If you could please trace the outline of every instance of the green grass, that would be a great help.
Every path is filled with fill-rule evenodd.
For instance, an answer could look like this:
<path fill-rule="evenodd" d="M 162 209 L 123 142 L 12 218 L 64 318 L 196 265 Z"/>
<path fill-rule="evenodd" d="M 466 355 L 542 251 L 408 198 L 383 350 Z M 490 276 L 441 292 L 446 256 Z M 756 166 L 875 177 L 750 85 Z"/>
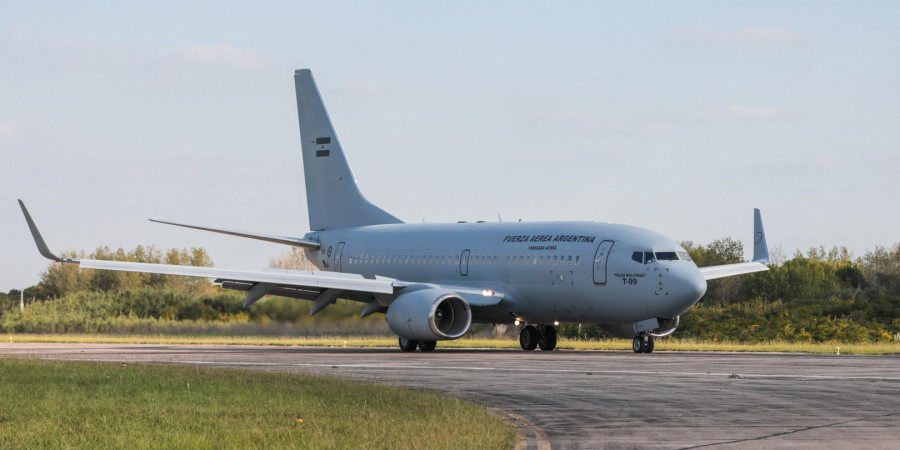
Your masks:
<path fill-rule="evenodd" d="M 471 403 L 456 399 L 398 388 L 370 385 L 323 377 L 208 368 L 130 364 L 125 367 L 115 364 L 0 359 L 0 448 L 346 448 L 418 449 L 423 448 L 509 448 L 516 442 L 516 428 Z M 303 415 L 303 423 L 296 422 L 296 415 Z"/>
<path fill-rule="evenodd" d="M 343 347 L 367 348 L 378 347 L 397 347 L 397 338 L 373 337 L 341 337 L 337 336 L 313 337 L 228 336 L 208 335 L 118 335 L 96 334 L 19 334 L 15 335 L 4 335 L 0 338 L 11 339 L 15 342 L 109 343 L 140 344 L 199 344 Z M 656 351 L 713 352 L 778 352 L 824 354 L 834 354 L 838 346 L 842 355 L 885 355 L 900 354 L 900 341 L 889 341 L 874 343 L 805 343 L 776 341 L 760 343 L 713 342 L 688 339 L 667 338 L 656 340 Z M 560 338 L 557 349 L 566 350 L 631 351 L 631 341 L 623 339 L 591 340 L 577 340 Z M 519 349 L 517 339 L 492 339 L 464 338 L 459 340 L 439 342 L 438 348 L 466 348 Z"/>

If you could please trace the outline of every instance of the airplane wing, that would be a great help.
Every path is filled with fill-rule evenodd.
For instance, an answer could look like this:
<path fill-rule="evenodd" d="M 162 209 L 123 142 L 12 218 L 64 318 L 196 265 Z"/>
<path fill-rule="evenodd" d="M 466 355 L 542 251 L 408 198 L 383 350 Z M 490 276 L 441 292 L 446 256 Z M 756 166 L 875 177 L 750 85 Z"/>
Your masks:
<path fill-rule="evenodd" d="M 249 271 L 190 266 L 67 258 L 61 258 L 52 253 L 49 249 L 23 202 L 19 199 L 19 203 L 39 251 L 42 256 L 57 262 L 79 264 L 82 268 L 212 278 L 225 287 L 249 292 L 244 304 L 245 308 L 268 293 L 316 301 L 331 297 L 321 308 L 333 302 L 337 295 L 347 291 L 352 292 L 390 294 L 394 294 L 396 280 L 387 278 L 366 279 L 360 275 L 326 272 L 273 270 Z"/>
<path fill-rule="evenodd" d="M 311 249 L 315 250 L 320 248 L 319 242 L 284 236 L 278 236 L 237 231 L 183 224 L 152 219 L 148 219 L 152 222 L 165 224 L 213 232 L 235 236 L 259 240 L 275 243 L 284 244 L 296 247 Z"/>
<path fill-rule="evenodd" d="M 715 266 L 701 267 L 700 270 L 706 280 L 709 280 L 733 276 L 769 270 L 766 265 L 769 261 L 769 256 L 765 234 L 759 209 L 754 209 L 754 251 L 753 258 L 751 262 Z"/>
<path fill-rule="evenodd" d="M 376 312 L 383 312 L 387 309 L 373 299 L 375 294 L 396 295 L 403 289 L 423 287 L 423 283 L 411 283 L 384 277 L 366 278 L 358 274 L 312 271 L 280 270 L 261 270 L 255 271 L 161 264 L 67 258 L 62 258 L 52 253 L 49 249 L 23 202 L 18 200 L 40 254 L 46 258 L 60 263 L 75 263 L 86 269 L 121 271 L 210 278 L 224 288 L 248 292 L 242 306 L 246 307 L 268 294 L 314 301 L 309 315 L 314 315 L 335 301 L 339 297 L 369 303 L 362 313 L 363 317 Z M 503 294 L 462 287 L 440 286 L 453 290 L 468 301 L 472 307 L 492 306 L 503 300 Z M 244 233 L 210 230 L 243 236 Z M 267 235 L 253 235 L 266 237 L 267 241 L 278 242 L 269 239 Z M 209 230 L 201 227 L 187 226 L 193 228 Z M 437 287 L 431 284 L 424 287 Z"/>

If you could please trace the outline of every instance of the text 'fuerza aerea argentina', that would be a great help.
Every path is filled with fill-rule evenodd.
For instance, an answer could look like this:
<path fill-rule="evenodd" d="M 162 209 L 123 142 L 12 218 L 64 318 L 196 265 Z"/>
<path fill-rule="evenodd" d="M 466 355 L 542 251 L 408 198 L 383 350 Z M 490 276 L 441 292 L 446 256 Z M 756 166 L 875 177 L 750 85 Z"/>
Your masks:
<path fill-rule="evenodd" d="M 543 235 L 508 235 L 503 238 L 502 242 L 507 243 L 543 242 L 564 242 L 587 243 L 592 243 L 596 240 L 594 236 L 580 235 L 566 235 L 562 234 L 558 235 L 548 234 Z"/>

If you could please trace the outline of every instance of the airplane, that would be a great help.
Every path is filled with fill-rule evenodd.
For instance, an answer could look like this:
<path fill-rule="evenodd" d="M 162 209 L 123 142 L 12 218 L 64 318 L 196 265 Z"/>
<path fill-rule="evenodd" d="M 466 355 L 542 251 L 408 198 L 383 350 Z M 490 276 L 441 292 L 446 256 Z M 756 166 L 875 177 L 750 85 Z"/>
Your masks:
<path fill-rule="evenodd" d="M 759 209 L 755 209 L 753 258 L 750 262 L 698 268 L 681 245 L 656 232 L 635 226 L 597 222 L 548 222 L 406 223 L 367 200 L 358 187 L 309 68 L 294 74 L 310 230 L 302 238 L 253 233 L 149 219 L 155 222 L 299 247 L 318 270 L 308 271 L 242 270 L 68 258 L 60 258 L 50 251 L 23 202 L 18 200 L 40 254 L 56 262 L 78 264 L 81 268 L 210 278 L 223 288 L 246 292 L 245 309 L 267 294 L 312 301 L 310 315 L 315 315 L 340 298 L 365 303 L 361 317 L 382 312 L 402 351 L 433 351 L 439 341 L 464 337 L 473 323 L 520 325 L 519 342 L 522 350 L 555 350 L 558 324 L 562 322 L 595 323 L 613 337 L 632 339 L 634 353 L 652 353 L 655 339 L 674 333 L 682 315 L 705 295 L 708 280 L 768 270 L 768 248 Z"/>

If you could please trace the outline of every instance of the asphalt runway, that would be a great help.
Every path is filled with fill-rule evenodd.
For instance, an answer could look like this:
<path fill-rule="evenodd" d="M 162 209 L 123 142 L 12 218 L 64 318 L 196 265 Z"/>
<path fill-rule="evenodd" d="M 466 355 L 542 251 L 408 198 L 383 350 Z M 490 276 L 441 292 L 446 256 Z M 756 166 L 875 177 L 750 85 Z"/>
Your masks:
<path fill-rule="evenodd" d="M 528 439 L 521 447 L 534 448 L 785 448 L 900 448 L 900 357 L 823 356 L 787 354 L 703 353 L 656 352 L 649 355 L 629 352 L 539 351 L 440 349 L 432 353 L 403 353 L 395 349 L 275 347 L 184 345 L 52 344 L 2 343 L 0 356 L 32 357 L 58 359 L 185 364 L 326 375 L 440 392 L 472 400 L 515 421 Z"/>

